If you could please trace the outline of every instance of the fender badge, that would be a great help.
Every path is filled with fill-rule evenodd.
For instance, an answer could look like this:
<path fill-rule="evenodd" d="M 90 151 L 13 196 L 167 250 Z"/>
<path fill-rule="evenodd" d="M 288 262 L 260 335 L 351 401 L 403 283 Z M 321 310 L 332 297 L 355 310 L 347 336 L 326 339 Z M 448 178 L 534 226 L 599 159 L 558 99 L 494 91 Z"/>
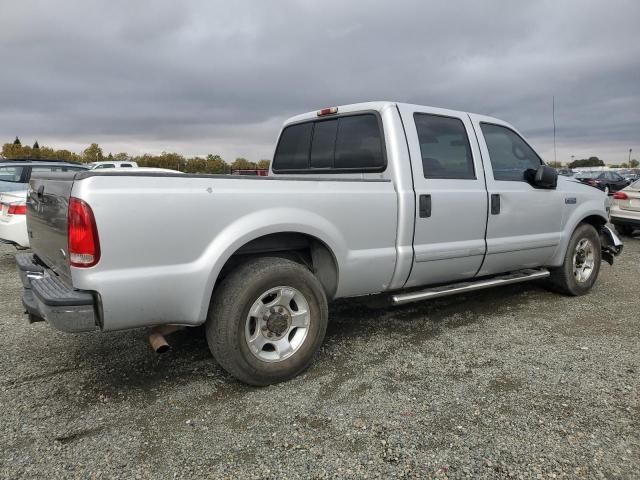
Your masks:
<path fill-rule="evenodd" d="M 574 197 L 568 197 L 566 198 L 565 199 L 565 204 L 575 204 L 577 203 L 577 199 Z"/>

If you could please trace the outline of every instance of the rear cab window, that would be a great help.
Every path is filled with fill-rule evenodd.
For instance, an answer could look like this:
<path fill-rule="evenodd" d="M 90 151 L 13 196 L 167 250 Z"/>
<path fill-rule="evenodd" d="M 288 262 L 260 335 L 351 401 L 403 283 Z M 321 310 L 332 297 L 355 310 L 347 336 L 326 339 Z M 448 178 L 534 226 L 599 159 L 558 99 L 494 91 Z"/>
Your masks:
<path fill-rule="evenodd" d="M 24 190 L 27 184 L 25 166 L 15 166 L 0 166 L 0 192 Z"/>
<path fill-rule="evenodd" d="M 374 113 L 357 113 L 323 119 L 313 120 L 287 126 L 282 133 L 274 156 L 273 169 L 274 173 L 336 173 L 359 172 L 382 172 L 386 167 L 386 158 L 381 119 Z"/>

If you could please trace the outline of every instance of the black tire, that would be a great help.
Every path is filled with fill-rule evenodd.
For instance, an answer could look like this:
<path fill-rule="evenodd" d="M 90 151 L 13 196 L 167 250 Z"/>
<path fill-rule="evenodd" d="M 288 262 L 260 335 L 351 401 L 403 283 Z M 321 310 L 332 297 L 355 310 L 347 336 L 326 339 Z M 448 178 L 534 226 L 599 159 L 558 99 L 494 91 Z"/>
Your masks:
<path fill-rule="evenodd" d="M 564 260 L 563 265 L 557 268 L 550 269 L 551 273 L 549 281 L 551 288 L 561 293 L 568 295 L 576 296 L 583 295 L 589 292 L 597 279 L 601 263 L 601 245 L 599 235 L 593 226 L 589 224 L 580 224 L 573 233 L 568 245 Z M 593 249 L 593 267 L 589 276 L 583 281 L 578 280 L 574 272 L 574 256 L 579 243 L 584 240 L 591 242 Z"/>
<path fill-rule="evenodd" d="M 225 370 L 241 381 L 251 385 L 264 386 L 288 380 L 298 375 L 310 366 L 323 341 L 326 331 L 328 319 L 328 309 L 326 296 L 321 284 L 309 269 L 291 260 L 274 257 L 261 257 L 246 262 L 235 268 L 221 283 L 216 289 L 213 295 L 206 325 L 206 336 L 209 347 L 214 357 Z M 309 307 L 309 321 L 308 330 L 304 339 L 295 352 L 287 358 L 270 362 L 261 360 L 249 349 L 245 327 L 251 307 L 263 293 L 271 289 L 282 286 L 295 288 L 303 296 Z"/>

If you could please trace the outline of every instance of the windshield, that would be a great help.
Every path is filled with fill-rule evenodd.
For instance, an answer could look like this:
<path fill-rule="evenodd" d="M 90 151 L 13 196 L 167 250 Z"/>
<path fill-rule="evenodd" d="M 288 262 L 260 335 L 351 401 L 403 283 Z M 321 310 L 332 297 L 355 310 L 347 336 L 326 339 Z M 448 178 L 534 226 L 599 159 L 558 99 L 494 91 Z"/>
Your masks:
<path fill-rule="evenodd" d="M 635 189 L 640 190 L 640 179 L 630 185 L 631 188 Z"/>
<path fill-rule="evenodd" d="M 21 166 L 0 166 L 0 192 L 24 190 L 26 189 L 26 183 L 23 182 L 23 171 L 25 167 Z"/>

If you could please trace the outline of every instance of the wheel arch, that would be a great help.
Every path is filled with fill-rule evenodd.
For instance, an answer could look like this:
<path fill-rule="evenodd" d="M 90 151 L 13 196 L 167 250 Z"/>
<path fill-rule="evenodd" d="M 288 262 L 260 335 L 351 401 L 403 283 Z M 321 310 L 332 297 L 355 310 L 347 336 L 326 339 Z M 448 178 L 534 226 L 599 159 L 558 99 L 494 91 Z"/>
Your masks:
<path fill-rule="evenodd" d="M 333 298 L 339 286 L 340 272 L 339 266 L 343 264 L 347 254 L 346 243 L 339 229 L 326 218 L 315 213 L 294 208 L 281 208 L 258 211 L 238 219 L 229 225 L 214 238 L 199 260 L 201 266 L 208 271 L 208 277 L 201 295 L 200 323 L 206 320 L 212 295 L 218 282 L 241 257 L 264 255 L 275 256 L 284 256 L 304 264 L 318 277 L 329 299 Z"/>
<path fill-rule="evenodd" d="M 575 230 L 580 224 L 584 223 L 592 225 L 596 230 L 599 233 L 601 229 L 608 221 L 608 219 L 604 213 L 598 210 L 591 210 L 583 212 L 575 212 L 574 214 L 569 220 L 563 230 L 563 238 L 550 263 L 550 266 L 555 267 L 560 265 L 563 263 L 567 248 L 572 235 Z"/>
<path fill-rule="evenodd" d="M 311 234 L 294 231 L 282 231 L 258 236 L 246 242 L 232 253 L 221 268 L 220 273 L 217 277 L 214 287 L 238 264 L 248 258 L 259 256 L 275 256 L 287 258 L 302 264 L 309 268 L 316 276 L 322 285 L 328 298 L 332 298 L 337 290 L 339 271 L 338 262 L 334 253 L 325 241 Z"/>

